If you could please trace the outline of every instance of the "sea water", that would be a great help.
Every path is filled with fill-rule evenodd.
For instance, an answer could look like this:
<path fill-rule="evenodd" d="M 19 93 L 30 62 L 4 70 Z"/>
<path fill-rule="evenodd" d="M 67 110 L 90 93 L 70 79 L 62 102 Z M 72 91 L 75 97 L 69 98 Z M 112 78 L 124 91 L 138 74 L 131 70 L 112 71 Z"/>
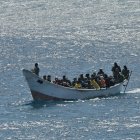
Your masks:
<path fill-rule="evenodd" d="M 140 140 L 140 0 L 62 0 L 13 0 L 1 0 L 0 3 L 0 139 L 3 140 Z M 23 68 L 31 70 L 36 62 L 40 65 L 40 76 L 51 74 L 52 78 L 66 76 L 71 80 L 81 74 L 97 72 L 101 67 L 108 75 L 112 74 L 111 69 L 114 62 L 117 62 L 122 68 L 125 64 L 133 72 L 124 95 L 106 98 L 98 98 L 86 100 L 55 102 L 54 101 L 37 103 L 33 101 L 29 88 L 22 73 Z"/>

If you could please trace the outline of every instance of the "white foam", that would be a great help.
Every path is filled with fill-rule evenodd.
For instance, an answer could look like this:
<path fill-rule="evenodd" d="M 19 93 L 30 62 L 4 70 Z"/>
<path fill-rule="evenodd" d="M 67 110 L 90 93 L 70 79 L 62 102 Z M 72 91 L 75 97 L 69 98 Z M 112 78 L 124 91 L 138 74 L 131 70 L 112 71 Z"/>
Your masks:
<path fill-rule="evenodd" d="M 134 89 L 126 92 L 129 93 L 140 93 L 140 88 L 138 88 Z"/>

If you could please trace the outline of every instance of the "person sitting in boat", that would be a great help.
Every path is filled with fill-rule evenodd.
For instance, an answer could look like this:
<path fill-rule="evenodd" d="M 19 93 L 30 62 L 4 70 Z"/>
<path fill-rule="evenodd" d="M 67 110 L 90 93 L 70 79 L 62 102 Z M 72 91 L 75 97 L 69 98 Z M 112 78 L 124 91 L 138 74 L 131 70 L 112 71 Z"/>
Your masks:
<path fill-rule="evenodd" d="M 104 75 L 105 85 L 106 83 L 106 88 L 109 88 L 110 86 L 110 79 L 107 74 Z"/>
<path fill-rule="evenodd" d="M 90 89 L 92 88 L 90 80 L 87 82 L 87 88 Z"/>
<path fill-rule="evenodd" d="M 79 80 L 84 81 L 84 77 L 83 74 L 80 74 L 79 78 L 77 79 L 81 79 Z"/>
<path fill-rule="evenodd" d="M 88 74 L 86 74 L 84 79 L 87 84 L 88 80 L 89 82 L 91 78 L 90 79 L 90 74 L 86 73 Z"/>
<path fill-rule="evenodd" d="M 100 75 L 99 75 L 94 72 L 92 76 L 91 74 L 91 79 L 95 79 L 95 81 L 99 84 Z"/>
<path fill-rule="evenodd" d="M 99 69 L 98 73 L 96 74 L 99 75 L 104 75 L 103 69 Z"/>
<path fill-rule="evenodd" d="M 96 81 L 94 75 L 91 75 L 91 81 L 90 79 L 91 88 L 94 88 L 98 90 L 100 89 L 100 87 Z"/>
<path fill-rule="evenodd" d="M 85 81 L 86 78 L 82 75 L 84 74 L 80 74 L 79 78 L 78 79 L 79 83 L 80 81 L 81 87 L 85 88 L 83 87 L 86 87 L 85 82 L 86 84 L 86 79 Z"/>
<path fill-rule="evenodd" d="M 56 76 L 55 79 L 53 82 L 55 84 L 59 84 L 60 86 L 60 81 Z"/>
<path fill-rule="evenodd" d="M 45 74 L 43 77 L 43 80 L 47 80 L 47 76 Z"/>
<path fill-rule="evenodd" d="M 128 66 L 124 66 L 123 71 L 122 69 L 122 74 L 126 80 L 127 78 L 128 80 L 129 75 L 129 71 L 127 67 Z"/>
<path fill-rule="evenodd" d="M 115 78 L 115 83 L 119 83 L 123 82 L 125 78 L 124 77 L 121 72 L 119 72 L 116 79 Z"/>
<path fill-rule="evenodd" d="M 49 74 L 48 76 L 44 75 L 43 78 L 43 79 L 48 81 L 51 82 L 51 76 Z"/>
<path fill-rule="evenodd" d="M 31 71 L 34 73 L 39 76 L 40 68 L 39 70 L 38 63 L 35 63 L 35 66 L 33 70 Z"/>
<path fill-rule="evenodd" d="M 100 77 L 99 83 L 100 87 L 101 88 L 105 88 L 106 87 L 106 83 L 104 78 L 102 74 Z"/>
<path fill-rule="evenodd" d="M 91 75 L 91 79 L 96 78 L 96 76 L 97 76 L 95 72 L 92 74 Z"/>
<path fill-rule="evenodd" d="M 115 84 L 115 80 L 113 76 L 109 76 L 108 79 L 109 77 L 109 84 L 110 86 L 114 86 Z"/>
<path fill-rule="evenodd" d="M 74 78 L 71 84 L 72 87 L 74 87 L 77 82 L 77 78 Z"/>
<path fill-rule="evenodd" d="M 68 87 L 72 86 L 71 85 L 70 79 L 69 81 L 68 78 L 66 78 L 65 74 L 62 79 L 62 85 Z"/>
<path fill-rule="evenodd" d="M 90 79 L 90 74 L 87 73 L 85 76 L 83 81 L 80 80 L 81 84 L 83 88 L 87 88 L 91 85 L 89 85 L 90 81 L 91 77 Z"/>
<path fill-rule="evenodd" d="M 120 72 L 118 68 L 117 67 L 113 73 L 113 76 L 116 81 L 118 78 L 118 76 Z"/>
<path fill-rule="evenodd" d="M 87 73 L 85 76 L 86 80 L 90 80 L 90 74 Z"/>
<path fill-rule="evenodd" d="M 114 78 L 116 78 L 117 75 L 120 71 L 121 73 L 121 68 L 115 61 L 113 68 L 112 66 L 112 70 Z"/>
<path fill-rule="evenodd" d="M 74 88 L 82 88 L 81 83 L 80 85 L 80 81 L 77 81 L 75 84 Z"/>
<path fill-rule="evenodd" d="M 47 81 L 51 82 L 51 75 L 48 75 L 47 77 Z"/>

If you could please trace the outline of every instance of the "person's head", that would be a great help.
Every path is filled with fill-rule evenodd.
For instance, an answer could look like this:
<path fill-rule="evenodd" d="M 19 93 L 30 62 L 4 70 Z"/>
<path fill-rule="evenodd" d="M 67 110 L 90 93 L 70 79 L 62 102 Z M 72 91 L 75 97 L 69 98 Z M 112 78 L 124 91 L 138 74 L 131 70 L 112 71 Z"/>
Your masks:
<path fill-rule="evenodd" d="M 81 82 L 81 79 L 79 77 L 77 81 L 80 82 Z"/>
<path fill-rule="evenodd" d="M 64 76 L 63 74 L 63 80 L 67 79 L 66 78 L 65 74 Z"/>
<path fill-rule="evenodd" d="M 95 75 L 93 73 L 91 76 L 91 79 L 94 79 L 95 77 Z"/>
<path fill-rule="evenodd" d="M 38 63 L 35 63 L 35 67 L 38 67 Z"/>
<path fill-rule="evenodd" d="M 85 76 L 88 78 L 90 75 L 87 73 Z"/>
<path fill-rule="evenodd" d="M 44 81 L 45 80 L 47 79 L 45 74 L 43 77 Z"/>
<path fill-rule="evenodd" d="M 77 78 L 74 78 L 73 81 L 77 81 Z"/>
<path fill-rule="evenodd" d="M 99 69 L 100 72 L 103 72 L 103 69 Z"/>
<path fill-rule="evenodd" d="M 108 78 L 108 75 L 106 74 L 104 74 L 104 78 Z"/>
<path fill-rule="evenodd" d="M 48 75 L 47 78 L 48 79 L 50 80 L 51 79 L 51 75 Z"/>
<path fill-rule="evenodd" d="M 125 64 L 124 69 L 127 69 L 126 65 Z"/>
<path fill-rule="evenodd" d="M 58 78 L 56 76 L 55 79 L 56 83 L 58 80 Z"/>
<path fill-rule="evenodd" d="M 118 65 L 115 61 L 114 66 L 118 66 Z"/>

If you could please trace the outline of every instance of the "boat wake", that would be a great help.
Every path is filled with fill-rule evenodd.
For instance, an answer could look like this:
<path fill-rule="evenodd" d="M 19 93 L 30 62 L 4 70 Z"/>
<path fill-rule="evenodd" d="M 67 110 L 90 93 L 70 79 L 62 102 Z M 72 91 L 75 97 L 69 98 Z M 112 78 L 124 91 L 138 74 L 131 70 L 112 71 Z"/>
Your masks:
<path fill-rule="evenodd" d="M 140 88 L 136 88 L 135 89 L 125 92 L 127 93 L 140 93 Z"/>

